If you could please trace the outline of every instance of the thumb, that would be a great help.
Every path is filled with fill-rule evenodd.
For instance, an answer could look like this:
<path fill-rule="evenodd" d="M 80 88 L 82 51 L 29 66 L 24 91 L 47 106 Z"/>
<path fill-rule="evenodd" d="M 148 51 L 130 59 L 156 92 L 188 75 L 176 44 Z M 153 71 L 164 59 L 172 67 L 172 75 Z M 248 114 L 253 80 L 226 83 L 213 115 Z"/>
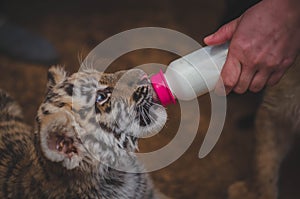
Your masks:
<path fill-rule="evenodd" d="M 232 38 L 233 35 L 238 26 L 240 19 L 241 18 L 238 18 L 226 24 L 221 27 L 214 33 L 204 38 L 204 43 L 207 45 L 218 45 L 224 43 Z"/>

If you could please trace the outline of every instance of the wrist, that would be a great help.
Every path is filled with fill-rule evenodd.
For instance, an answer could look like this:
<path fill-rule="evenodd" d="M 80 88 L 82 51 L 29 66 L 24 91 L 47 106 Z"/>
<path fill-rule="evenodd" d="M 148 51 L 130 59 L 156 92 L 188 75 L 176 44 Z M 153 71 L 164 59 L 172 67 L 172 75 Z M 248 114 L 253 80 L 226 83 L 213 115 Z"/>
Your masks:
<path fill-rule="evenodd" d="M 300 7 L 300 1 L 298 0 L 262 0 L 262 2 L 264 2 L 268 3 L 270 7 L 276 10 L 282 10 L 288 12 L 287 15 L 290 11 L 291 12 L 299 13 Z"/>
<path fill-rule="evenodd" d="M 262 0 L 271 12 L 273 16 L 274 22 L 276 19 L 276 22 L 280 24 L 281 22 L 282 28 L 283 28 L 289 33 L 290 41 L 295 43 L 292 45 L 299 47 L 296 47 L 298 55 L 300 52 L 299 34 L 300 32 L 300 0 Z"/>
<path fill-rule="evenodd" d="M 266 4 L 268 8 L 269 9 L 277 16 L 281 16 L 286 19 L 292 24 L 300 27 L 300 1 L 298 0 L 262 0 L 262 2 Z"/>

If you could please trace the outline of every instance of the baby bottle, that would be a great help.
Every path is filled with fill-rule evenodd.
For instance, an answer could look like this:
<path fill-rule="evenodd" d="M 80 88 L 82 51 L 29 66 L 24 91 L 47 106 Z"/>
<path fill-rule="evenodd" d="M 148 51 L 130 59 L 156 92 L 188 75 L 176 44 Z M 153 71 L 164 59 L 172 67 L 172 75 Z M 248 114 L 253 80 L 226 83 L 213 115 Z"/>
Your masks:
<path fill-rule="evenodd" d="M 207 46 L 195 51 L 172 62 L 169 65 L 164 73 L 161 71 L 151 77 L 151 82 L 155 92 L 162 105 L 166 106 L 167 105 L 175 102 L 175 98 L 182 100 L 190 100 L 202 95 L 214 89 L 219 78 L 221 71 L 226 59 L 228 50 L 229 43 L 225 43 L 225 44 L 213 46 Z"/>

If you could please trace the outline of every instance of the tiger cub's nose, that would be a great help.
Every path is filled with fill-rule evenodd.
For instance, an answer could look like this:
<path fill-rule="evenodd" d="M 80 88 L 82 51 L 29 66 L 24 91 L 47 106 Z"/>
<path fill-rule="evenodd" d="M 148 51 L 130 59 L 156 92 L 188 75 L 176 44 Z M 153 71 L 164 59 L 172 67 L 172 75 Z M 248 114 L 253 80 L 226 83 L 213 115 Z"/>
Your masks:
<path fill-rule="evenodd" d="M 141 77 L 140 78 L 140 79 L 137 83 L 138 86 L 145 86 L 150 84 L 150 78 L 149 80 L 148 75 L 144 74 L 146 75 L 144 75 Z"/>

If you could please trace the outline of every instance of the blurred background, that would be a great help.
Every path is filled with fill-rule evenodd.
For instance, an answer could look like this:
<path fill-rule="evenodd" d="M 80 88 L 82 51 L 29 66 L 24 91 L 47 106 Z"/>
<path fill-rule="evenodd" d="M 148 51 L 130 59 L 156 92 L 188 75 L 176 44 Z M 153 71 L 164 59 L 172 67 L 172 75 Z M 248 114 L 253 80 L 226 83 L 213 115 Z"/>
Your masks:
<path fill-rule="evenodd" d="M 70 74 L 79 70 L 81 60 L 96 46 L 105 39 L 122 31 L 134 28 L 150 26 L 168 28 L 179 31 L 193 38 L 201 44 L 204 37 L 213 32 L 223 23 L 237 16 L 253 2 L 247 2 L 232 0 L 212 0 L 208 1 L 194 0 L 187 0 L 183 1 L 175 0 L 144 1 L 138 0 L 112 0 L 108 1 L 98 0 L 67 0 L 63 1 L 53 0 L 36 1 L 30 0 L 25 1 L 17 0 L 0 0 L 0 87 L 8 92 L 22 105 L 26 122 L 34 126 L 34 118 L 38 107 L 42 100 L 45 93 L 47 72 L 49 66 L 53 64 L 63 65 Z M 215 199 L 226 198 L 228 186 L 238 180 L 247 179 L 251 174 L 252 155 L 254 147 L 253 126 L 253 119 L 261 98 L 261 93 L 255 94 L 247 93 L 243 95 L 229 94 L 228 99 L 227 116 L 223 132 L 217 144 L 211 153 L 203 159 L 198 159 L 198 153 L 210 120 L 210 104 L 209 95 L 198 98 L 201 114 L 200 124 L 197 135 L 193 143 L 185 153 L 176 161 L 167 167 L 151 173 L 155 186 L 168 196 L 178 199 Z M 280 180 L 280 199 L 295 199 L 300 197 L 299 187 L 300 165 L 299 156 L 297 157 L 300 147 L 295 147 L 282 165 Z M 111 65 L 110 70 L 130 69 L 134 66 L 151 62 L 161 63 L 166 65 L 177 57 L 175 55 L 159 50 L 148 49 L 135 51 L 122 56 Z M 164 129 L 156 136 L 140 141 L 140 151 L 145 152 L 161 148 L 172 140 L 176 133 L 181 115 L 179 104 L 167 108 L 169 119 Z"/>

